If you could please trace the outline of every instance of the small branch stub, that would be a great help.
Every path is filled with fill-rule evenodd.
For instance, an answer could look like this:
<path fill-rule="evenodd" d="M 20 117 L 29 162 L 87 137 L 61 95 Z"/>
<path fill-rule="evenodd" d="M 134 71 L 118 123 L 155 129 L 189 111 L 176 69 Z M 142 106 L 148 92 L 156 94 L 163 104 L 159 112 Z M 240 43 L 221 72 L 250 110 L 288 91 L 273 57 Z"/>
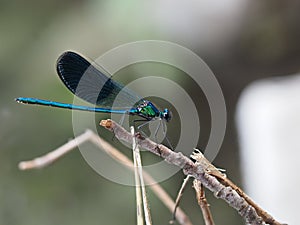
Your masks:
<path fill-rule="evenodd" d="M 100 125 L 106 128 L 107 129 L 111 129 L 112 128 L 112 124 L 113 124 L 111 120 L 107 119 L 108 120 L 101 120 Z"/>

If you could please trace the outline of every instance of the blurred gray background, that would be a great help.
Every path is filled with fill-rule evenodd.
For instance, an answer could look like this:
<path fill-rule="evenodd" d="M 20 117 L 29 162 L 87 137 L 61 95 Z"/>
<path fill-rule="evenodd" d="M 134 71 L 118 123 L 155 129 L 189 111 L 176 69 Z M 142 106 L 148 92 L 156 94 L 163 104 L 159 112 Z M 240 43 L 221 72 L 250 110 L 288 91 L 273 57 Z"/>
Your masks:
<path fill-rule="evenodd" d="M 214 164 L 221 168 L 225 168 L 231 180 L 243 187 L 243 181 L 248 179 L 240 174 L 242 166 L 239 156 L 238 137 L 235 122 L 236 105 L 243 89 L 250 83 L 258 79 L 281 76 L 298 72 L 300 59 L 299 1 L 283 1 L 277 0 L 264 2 L 247 0 L 239 1 L 225 0 L 221 2 L 201 1 L 91 1 L 70 0 L 62 1 L 0 1 L 1 32 L 0 39 L 0 83 L 1 87 L 0 126 L 0 224 L 44 224 L 76 224 L 135 224 L 135 197 L 134 188 L 113 183 L 96 174 L 83 159 L 80 153 L 76 151 L 51 166 L 39 171 L 19 171 L 17 165 L 19 161 L 32 158 L 46 153 L 60 146 L 73 136 L 71 111 L 64 110 L 25 106 L 15 103 L 14 98 L 24 96 L 72 102 L 73 97 L 56 75 L 55 64 L 57 57 L 65 50 L 74 50 L 93 59 L 112 48 L 128 42 L 151 39 L 175 42 L 197 53 L 208 65 L 216 76 L 224 93 L 228 115 L 228 124 L 224 143 Z M 207 193 L 216 224 L 244 224 L 243 220 L 225 203 Z M 199 224 L 202 219 L 201 213 L 196 203 L 194 191 L 189 184 L 182 201 L 181 206 L 195 224 Z M 148 190 L 154 224 L 167 224 L 172 215 L 159 200 Z M 175 198 L 184 176 L 180 173 L 160 184 Z M 198 147 L 205 147 L 210 130 L 208 109 L 201 117 L 201 135 Z M 117 145 L 108 132 L 102 130 L 107 140 Z M 188 83 L 188 87 L 193 94 L 193 85 Z M 199 99 L 200 107 L 203 100 Z"/>

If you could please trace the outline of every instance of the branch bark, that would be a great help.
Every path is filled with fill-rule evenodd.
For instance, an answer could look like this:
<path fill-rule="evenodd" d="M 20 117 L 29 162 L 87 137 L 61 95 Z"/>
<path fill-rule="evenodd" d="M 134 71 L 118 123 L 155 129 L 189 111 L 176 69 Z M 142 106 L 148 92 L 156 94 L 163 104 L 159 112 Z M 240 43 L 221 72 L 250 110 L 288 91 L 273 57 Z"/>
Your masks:
<path fill-rule="evenodd" d="M 202 155 L 195 163 L 180 152 L 173 152 L 172 150 L 161 144 L 156 143 L 147 138 L 145 138 L 136 132 L 135 137 L 139 146 L 163 158 L 168 163 L 178 166 L 183 170 L 184 174 L 189 175 L 200 181 L 206 188 L 213 192 L 216 197 L 224 200 L 240 214 L 245 219 L 247 223 L 255 225 L 262 225 L 266 224 L 275 225 L 284 225 L 277 221 L 270 215 L 253 202 L 245 193 L 216 168 Z M 132 144 L 132 135 L 122 127 L 112 120 L 102 120 L 99 124 L 108 130 L 114 133 L 115 137 L 118 139 L 126 142 Z"/>

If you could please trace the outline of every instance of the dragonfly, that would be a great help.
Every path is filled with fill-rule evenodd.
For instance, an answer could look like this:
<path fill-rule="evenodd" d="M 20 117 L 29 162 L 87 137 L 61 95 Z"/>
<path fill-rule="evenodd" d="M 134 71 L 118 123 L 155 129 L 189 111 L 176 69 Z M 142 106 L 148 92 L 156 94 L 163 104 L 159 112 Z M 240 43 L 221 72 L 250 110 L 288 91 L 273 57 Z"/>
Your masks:
<path fill-rule="evenodd" d="M 157 108 L 152 102 L 139 97 L 137 94 L 120 83 L 112 79 L 107 72 L 94 62 L 85 58 L 76 52 L 68 51 L 62 54 L 58 59 L 56 65 L 57 74 L 66 87 L 76 96 L 98 107 L 93 107 L 81 105 L 77 105 L 46 100 L 36 98 L 20 97 L 14 99 L 19 103 L 48 106 L 67 109 L 103 113 L 123 114 L 139 116 L 143 120 L 135 120 L 138 121 L 151 121 L 157 119 L 168 122 L 172 119 L 172 112 L 167 108 L 162 111 Z"/>

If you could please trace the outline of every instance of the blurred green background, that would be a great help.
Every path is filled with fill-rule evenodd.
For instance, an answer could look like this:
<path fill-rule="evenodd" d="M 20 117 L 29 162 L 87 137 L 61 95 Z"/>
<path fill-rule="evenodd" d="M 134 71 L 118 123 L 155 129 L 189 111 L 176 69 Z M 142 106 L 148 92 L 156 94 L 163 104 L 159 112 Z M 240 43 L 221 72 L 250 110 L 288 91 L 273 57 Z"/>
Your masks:
<path fill-rule="evenodd" d="M 239 2 L 228 0 L 216 3 L 208 1 L 139 1 L 135 0 L 121 1 L 86 1 L 78 0 L 52 1 L 38 0 L 14 1 L 0 1 L 0 22 L 1 26 L 0 45 L 0 83 L 1 87 L 0 126 L 0 224 L 12 225 L 17 224 L 66 224 L 78 225 L 111 224 L 135 224 L 135 197 L 134 188 L 113 183 L 100 176 L 91 169 L 77 150 L 53 165 L 38 171 L 19 171 L 17 165 L 19 161 L 34 158 L 55 149 L 73 137 L 72 116 L 71 111 L 18 105 L 13 98 L 24 96 L 72 102 L 73 97 L 58 78 L 55 71 L 55 63 L 57 58 L 63 51 L 71 49 L 91 58 L 95 58 L 118 45 L 133 41 L 153 39 L 175 42 L 196 52 L 209 66 L 216 76 L 224 93 L 228 115 L 228 123 L 226 135 L 221 151 L 214 162 L 218 167 L 225 168 L 229 177 L 239 185 L 243 186 L 240 172 L 238 142 L 234 121 L 236 103 L 243 88 L 252 81 L 261 78 L 289 74 L 299 71 L 300 51 L 299 9 L 300 5 L 299 1 L 283 1 L 277 0 L 265 2 L 245 0 Z M 245 222 L 226 204 L 207 193 L 216 224 L 242 224 Z M 182 201 L 181 206 L 195 224 L 201 224 L 202 219 L 200 211 L 196 203 L 194 192 L 189 184 Z M 154 224 L 168 224 L 171 214 L 149 189 L 149 198 Z M 180 186 L 184 175 L 180 172 L 161 184 L 174 198 Z M 205 117 L 210 115 L 208 109 L 206 114 L 202 115 L 200 146 L 205 146 L 210 129 L 209 122 L 205 122 Z M 104 137 L 114 145 L 110 134 L 103 130 Z M 193 91 L 193 84 L 188 84 L 187 88 Z"/>

